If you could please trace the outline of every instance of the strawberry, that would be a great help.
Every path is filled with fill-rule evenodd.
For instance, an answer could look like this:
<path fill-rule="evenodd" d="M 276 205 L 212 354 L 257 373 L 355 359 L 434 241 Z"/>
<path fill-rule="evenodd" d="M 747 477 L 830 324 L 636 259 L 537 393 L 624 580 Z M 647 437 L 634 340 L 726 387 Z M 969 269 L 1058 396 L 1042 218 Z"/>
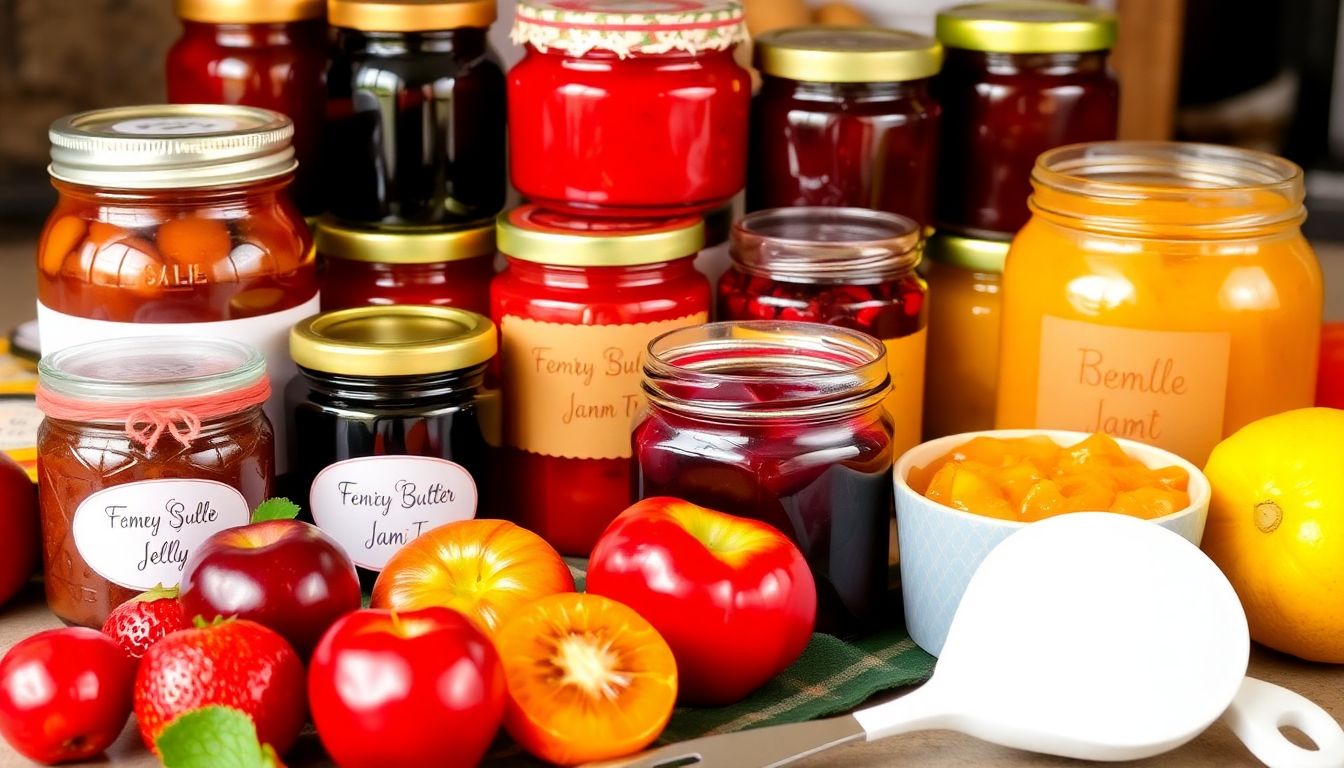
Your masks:
<path fill-rule="evenodd" d="M 191 626 L 178 599 L 178 589 L 159 586 L 143 593 L 121 604 L 110 613 L 102 629 L 104 633 L 110 636 L 133 658 L 140 659 L 150 647 L 168 634 Z"/>
<path fill-rule="evenodd" d="M 293 647 L 276 632 L 249 620 L 222 619 L 210 624 L 198 619 L 197 627 L 173 633 L 152 646 L 141 661 L 135 684 L 134 711 L 143 741 L 152 750 L 165 727 L 178 716 L 204 707 L 221 706 L 236 709 L 251 717 L 261 742 L 272 746 L 279 755 L 285 753 L 296 740 L 305 719 L 305 671 Z"/>

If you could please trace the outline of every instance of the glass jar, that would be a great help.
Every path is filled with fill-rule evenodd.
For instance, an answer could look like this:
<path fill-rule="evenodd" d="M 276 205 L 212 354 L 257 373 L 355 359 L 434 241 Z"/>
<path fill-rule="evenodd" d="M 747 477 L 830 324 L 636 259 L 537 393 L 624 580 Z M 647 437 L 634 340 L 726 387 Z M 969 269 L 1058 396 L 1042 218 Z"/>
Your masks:
<path fill-rule="evenodd" d="M 410 228 L 484 222 L 503 210 L 506 197 L 504 71 L 489 44 L 486 31 L 496 17 L 495 0 L 328 0 L 329 23 L 336 28 L 336 42 L 327 79 L 327 125 L 322 153 L 327 212 L 348 223 L 369 226 Z"/>
<path fill-rule="evenodd" d="M 1012 236 L 1027 220 L 1031 170 L 1041 152 L 1067 144 L 1115 139 L 1118 130 L 1119 88 L 1106 63 L 1116 36 L 1116 18 L 1108 12 L 1071 2 L 979 2 L 945 10 L 937 16 L 937 36 L 946 49 L 946 60 L 934 87 L 944 110 L 939 171 L 937 226 L 963 235 L 993 239 L 995 234 Z"/>
<path fill-rule="evenodd" d="M 293 145 L 299 163 L 293 195 L 303 214 L 313 216 L 321 212 L 319 165 L 318 159 L 325 108 L 325 75 L 327 64 L 327 35 L 324 0 L 176 0 L 175 7 L 183 26 L 183 34 L 169 51 L 166 65 L 168 101 L 180 104 L 235 104 L 265 108 L 287 115 L 294 123 Z"/>
<path fill-rule="evenodd" d="M 1263 153 L 1213 145 L 1152 142 L 1111 142 L 1061 148 L 1042 155 L 1033 174 L 1032 219 L 1012 243 L 1003 278 L 1002 334 L 996 422 L 999 427 L 1050 428 L 1105 432 L 1166 448 L 1201 466 L 1220 438 L 1263 416 L 1312 405 L 1324 294 L 1319 264 L 1299 228 L 1305 216 L 1303 174 L 1295 164 Z"/>
<path fill-rule="evenodd" d="M 929 80 L 941 67 L 942 48 L 935 39 L 907 32 L 875 28 L 800 27 L 766 32 L 754 40 L 754 60 L 764 79 L 753 105 L 748 201 L 749 210 L 794 206 L 856 206 L 888 211 L 914 219 L 922 227 L 932 226 L 936 153 L 941 109 L 929 90 Z"/>
<path fill-rule="evenodd" d="M 316 250 L 325 263 L 320 277 L 322 310 L 327 311 L 369 305 L 384 306 L 406 304 L 450 306 L 484 314 L 489 312 L 489 286 L 494 274 L 495 245 L 493 224 L 458 230 L 411 232 L 391 232 L 349 228 L 332 221 L 323 221 L 315 229 Z"/>
<path fill-rule="evenodd" d="M 863 331 L 883 341 L 892 384 L 886 405 L 894 421 L 894 447 L 898 454 L 920 443 L 928 312 L 926 304 L 927 286 L 916 271 L 924 247 L 919 226 L 911 219 L 893 214 L 857 208 L 797 207 L 754 212 L 739 220 L 732 231 L 732 267 L 721 279 L 718 289 L 718 317 L 722 320 L 775 320 L 817 322 Z"/>
<path fill-rule="evenodd" d="M 47 600 L 55 616 L 68 623 L 100 628 L 113 607 L 155 585 L 176 586 L 190 551 L 215 532 L 249 523 L 252 509 L 270 496 L 273 477 L 274 442 L 271 425 L 260 407 L 270 391 L 263 356 L 252 347 L 225 339 L 198 338 L 185 345 L 176 337 L 136 337 L 75 346 L 42 358 L 37 402 L 45 416 L 38 433 L 38 480 Z"/>
<path fill-rule="evenodd" d="M 729 240 L 734 217 L 734 205 L 730 203 L 706 214 L 704 218 L 705 242 L 695 261 L 696 270 L 705 276 L 711 286 L 716 285 L 724 272 L 728 269 L 731 261 Z"/>
<path fill-rule="evenodd" d="M 939 232 L 928 239 L 926 275 L 931 297 L 929 303 L 927 368 L 925 377 L 923 433 L 924 440 L 955 434 L 993 429 L 995 421 L 996 385 L 998 372 L 1002 271 L 1010 242 L 964 238 Z"/>
<path fill-rule="evenodd" d="M 154 335 L 231 338 L 255 346 L 265 355 L 275 391 L 266 411 L 277 428 L 283 423 L 283 386 L 296 371 L 286 349 L 290 326 L 319 310 L 319 298 L 311 235 L 289 195 L 295 164 L 289 119 L 275 112 L 251 107 L 211 105 L 117 107 L 59 119 L 51 128 L 53 184 L 60 195 L 42 234 L 38 252 L 38 317 L 42 352 L 47 355 L 76 344 L 121 337 Z"/>
<path fill-rule="evenodd" d="M 585 556 L 610 521 L 631 503 L 630 427 L 641 406 L 641 363 L 649 340 L 666 331 L 707 322 L 710 299 L 709 283 L 694 269 L 694 260 L 703 243 L 703 225 L 698 216 L 656 221 L 575 219 L 526 205 L 500 217 L 497 240 L 508 264 L 492 285 L 492 315 L 500 331 L 505 456 L 504 486 L 511 495 L 501 506 L 521 525 L 538 533 L 565 555 Z"/>
<path fill-rule="evenodd" d="M 510 176 L 524 198 L 552 209 L 586 215 L 646 217 L 704 213 L 727 202 L 744 186 L 751 85 L 749 73 L 734 61 L 732 49 L 746 38 L 741 5 L 735 0 L 520 0 L 512 39 L 525 46 L 525 57 L 508 73 Z"/>
<path fill-rule="evenodd" d="M 488 451 L 478 407 L 486 365 L 497 351 L 495 326 L 482 315 L 454 308 L 421 306 L 359 307 L 317 315 L 295 326 L 291 336 L 291 352 L 303 375 L 290 383 L 287 402 L 296 440 L 291 450 L 294 473 L 308 492 L 308 508 L 316 524 L 343 545 L 357 565 L 367 589 L 396 549 L 441 524 L 477 517 L 487 480 Z"/>
<path fill-rule="evenodd" d="M 891 387 L 882 343 L 859 331 L 807 323 L 765 321 L 740 323 L 722 322 L 666 333 L 651 343 L 644 364 L 644 389 L 649 404 L 634 431 L 638 497 L 673 496 L 720 511 L 762 520 L 789 535 L 799 546 L 813 570 L 818 590 L 818 631 L 849 635 L 886 618 L 889 523 L 893 507 L 892 467 L 894 456 L 891 419 L 882 405 Z"/>

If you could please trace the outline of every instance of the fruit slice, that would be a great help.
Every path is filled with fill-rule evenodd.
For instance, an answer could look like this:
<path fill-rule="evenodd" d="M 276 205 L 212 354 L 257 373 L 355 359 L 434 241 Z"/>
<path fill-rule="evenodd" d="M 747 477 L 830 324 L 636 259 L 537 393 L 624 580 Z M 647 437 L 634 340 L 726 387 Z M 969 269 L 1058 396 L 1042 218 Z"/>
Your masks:
<path fill-rule="evenodd" d="M 504 667 L 510 697 L 505 725 L 511 736 L 534 756 L 558 765 L 571 765 L 620 757 L 643 749 L 659 735 L 670 718 L 677 694 L 676 662 L 668 645 L 652 626 L 626 605 L 597 595 L 561 594 L 539 599 L 515 615 L 496 634 L 495 643 Z"/>

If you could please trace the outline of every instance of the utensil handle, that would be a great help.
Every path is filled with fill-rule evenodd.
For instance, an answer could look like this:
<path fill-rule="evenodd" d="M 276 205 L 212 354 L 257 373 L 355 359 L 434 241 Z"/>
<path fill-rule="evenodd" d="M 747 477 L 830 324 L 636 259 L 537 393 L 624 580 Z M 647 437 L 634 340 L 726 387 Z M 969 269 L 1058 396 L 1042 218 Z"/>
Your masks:
<path fill-rule="evenodd" d="M 1290 690 L 1247 676 L 1222 719 L 1255 756 L 1270 768 L 1339 768 L 1344 765 L 1344 731 L 1331 715 L 1306 698 Z M 1294 727 L 1306 734 L 1317 746 L 1316 750 L 1305 749 L 1290 742 L 1280 731 L 1281 727 Z"/>
<path fill-rule="evenodd" d="M 854 712 L 853 716 L 864 730 L 868 742 L 899 734 L 942 727 L 946 727 L 946 710 L 941 704 L 935 689 L 931 688 L 932 682 L 891 701 Z"/>

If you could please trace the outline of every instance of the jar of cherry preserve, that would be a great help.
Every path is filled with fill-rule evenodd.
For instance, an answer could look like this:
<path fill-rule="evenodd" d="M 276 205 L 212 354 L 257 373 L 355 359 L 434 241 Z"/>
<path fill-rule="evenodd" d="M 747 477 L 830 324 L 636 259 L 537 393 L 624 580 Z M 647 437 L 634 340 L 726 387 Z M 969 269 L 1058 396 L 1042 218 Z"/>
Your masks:
<path fill-rule="evenodd" d="M 891 383 L 887 405 L 894 421 L 894 446 L 898 454 L 920 443 L 928 313 L 926 302 L 927 286 L 916 270 L 924 250 L 921 229 L 914 220 L 893 214 L 860 208 L 800 207 L 768 210 L 747 214 L 732 229 L 732 268 L 725 273 L 718 286 L 718 319 L 723 320 L 777 320 L 813 322 L 861 330 L 883 341 Z"/>
<path fill-rule="evenodd" d="M 755 62 L 764 79 L 753 105 L 748 201 L 749 210 L 803 205 L 868 207 L 908 216 L 924 227 L 932 226 L 936 152 L 941 110 L 928 85 L 942 63 L 942 46 L 933 38 L 904 31 L 874 28 L 817 26 L 774 30 L 758 36 L 754 42 Z"/>
<path fill-rule="evenodd" d="M 883 405 L 891 387 L 884 344 L 863 332 L 811 323 L 759 321 L 716 323 L 665 333 L 650 344 L 644 367 L 643 389 L 649 404 L 634 431 L 638 497 L 673 496 L 717 510 L 762 520 L 791 536 L 806 557 L 816 578 L 818 593 L 818 631 L 849 635 L 884 618 L 888 565 L 888 533 L 893 505 L 891 470 L 895 454 L 891 419 Z"/>
<path fill-rule="evenodd" d="M 215 105 L 160 105 L 116 108 L 78 114 L 58 120 L 51 128 L 52 156 L 50 172 L 60 197 L 45 226 L 38 251 L 38 314 L 42 353 L 49 354 L 80 343 L 130 336 L 224 337 L 256 346 L 265 356 L 275 392 L 265 408 L 276 427 L 283 423 L 283 386 L 296 371 L 286 349 L 290 326 L 319 310 L 315 259 L 309 230 L 289 194 L 295 167 L 291 121 L 277 112 L 249 107 Z"/>
<path fill-rule="evenodd" d="M 1116 18 L 1108 12 L 1077 3 L 1011 0 L 969 4 L 948 9 L 937 15 L 937 36 L 946 49 L 946 58 L 935 88 L 944 111 L 939 170 L 937 226 L 971 237 L 1013 234 L 1027 222 L 1031 172 L 1038 154 L 1065 144 L 1115 139 L 1118 127 L 1119 89 L 1106 63 L 1116 36 Z"/>
<path fill-rule="evenodd" d="M 237 104 L 272 109 L 290 117 L 295 127 L 293 143 L 299 164 L 294 190 L 295 199 L 306 216 L 321 213 L 318 158 L 325 107 L 325 75 L 327 64 L 327 35 L 324 0 L 175 0 L 176 13 L 182 21 L 183 33 L 167 54 L 167 99 L 173 103 Z"/>
<path fill-rule="evenodd" d="M 273 477 L 274 443 L 271 425 L 260 407 L 271 391 L 264 357 L 251 346 L 224 339 L 144 336 L 79 345 L 43 357 L 36 403 L 45 415 L 38 434 L 38 478 L 47 601 L 57 617 L 68 623 L 99 627 L 113 608 L 138 593 L 160 584 L 176 587 L 189 552 L 216 531 L 249 523 L 251 510 L 270 496 Z"/>
<path fill-rule="evenodd" d="M 349 227 L 330 220 L 319 223 L 315 230 L 317 252 L 325 261 L 320 278 L 323 311 L 370 305 L 384 306 L 406 304 L 452 306 L 483 314 L 489 312 L 489 286 L 495 272 L 495 229 L 493 224 L 460 229 L 391 232 Z"/>
<path fill-rule="evenodd" d="M 492 315 L 500 330 L 506 487 L 512 495 L 500 507 L 513 513 L 518 523 L 540 534 L 563 553 L 585 557 L 607 524 L 631 502 L 630 427 L 641 406 L 641 368 L 648 341 L 665 331 L 706 322 L 710 303 L 709 285 L 693 264 L 704 238 L 700 217 L 647 221 L 628 219 L 585 220 L 526 205 L 500 217 L 497 240 L 508 264 L 492 285 Z"/>
<path fill-rule="evenodd" d="M 746 38 L 742 7 L 737 0 L 520 0 L 512 39 L 526 48 L 525 58 L 508 72 L 510 176 L 524 198 L 555 210 L 619 217 L 669 216 L 706 212 L 729 201 L 744 186 L 751 85 L 749 73 L 734 60 L 733 49 Z"/>
<path fill-rule="evenodd" d="M 336 29 L 336 42 L 327 79 L 327 124 L 322 151 L 326 212 L 356 225 L 409 228 L 487 221 L 504 208 L 506 192 L 505 141 L 505 88 L 503 68 L 487 40 L 487 30 L 496 17 L 496 0 L 328 0 L 329 23 Z"/>

